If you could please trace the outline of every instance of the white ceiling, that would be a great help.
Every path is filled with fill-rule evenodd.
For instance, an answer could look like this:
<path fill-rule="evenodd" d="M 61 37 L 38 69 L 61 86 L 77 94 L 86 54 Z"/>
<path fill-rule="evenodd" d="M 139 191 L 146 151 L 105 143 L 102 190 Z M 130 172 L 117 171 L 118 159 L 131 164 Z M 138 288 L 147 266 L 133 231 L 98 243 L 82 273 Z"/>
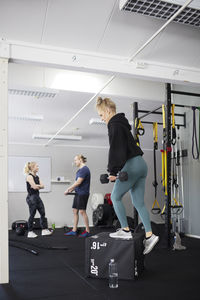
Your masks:
<path fill-rule="evenodd" d="M 129 58 L 163 25 L 164 21 L 140 15 L 119 10 L 119 0 L 6 0 L 0 0 L 0 37 L 6 40 L 18 41 L 46 46 L 59 47 L 97 53 L 101 55 L 114 55 L 124 58 Z M 44 114 L 44 120 L 39 122 L 13 120 L 9 119 L 9 143 L 43 143 L 47 142 L 32 140 L 32 133 L 54 133 L 62 127 L 95 93 L 89 89 L 83 92 L 79 91 L 60 90 L 55 99 L 35 99 L 31 97 L 9 95 L 9 115 Z M 200 29 L 186 25 L 171 23 L 137 56 L 138 60 L 152 61 L 158 64 L 178 65 L 182 68 L 194 68 L 200 71 Z M 89 117 L 97 117 L 93 102 L 68 126 L 63 130 L 62 134 L 78 134 L 83 136 L 83 142 L 59 142 L 59 144 L 66 143 L 70 144 L 74 143 L 85 145 L 107 145 L 106 130 L 103 126 L 88 126 Z M 37 88 L 35 84 L 31 84 L 31 79 L 35 82 L 36 78 L 27 78 L 22 86 L 16 82 L 19 75 L 15 69 L 8 75 L 12 77 L 8 88 L 31 89 L 39 90 L 45 86 L 39 83 Z M 125 94 L 119 96 L 119 92 L 113 92 L 113 98 L 117 103 L 120 111 L 125 111 L 129 119 L 132 119 L 130 106 L 135 95 L 131 97 Z M 147 109 L 157 105 L 152 96 L 148 96 L 151 103 L 146 103 L 142 97 L 143 106 Z M 102 136 L 102 142 L 98 137 Z"/>

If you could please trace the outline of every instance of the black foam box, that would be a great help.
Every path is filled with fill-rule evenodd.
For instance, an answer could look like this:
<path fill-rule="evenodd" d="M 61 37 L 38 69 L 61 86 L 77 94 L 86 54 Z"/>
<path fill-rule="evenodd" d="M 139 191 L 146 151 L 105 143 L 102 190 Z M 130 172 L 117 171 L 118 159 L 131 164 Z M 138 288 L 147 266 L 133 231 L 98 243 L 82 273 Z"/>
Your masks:
<path fill-rule="evenodd" d="M 40 220 L 40 218 L 34 218 L 33 223 L 33 229 L 41 229 Z M 48 222 L 46 217 L 45 219 L 45 226 L 47 229 L 48 226 Z"/>
<path fill-rule="evenodd" d="M 133 240 L 126 240 L 111 238 L 108 232 L 103 232 L 87 238 L 85 242 L 85 273 L 87 277 L 98 278 L 108 278 L 108 267 L 110 259 L 114 259 L 117 264 L 118 272 L 118 279 L 136 280 L 142 273 L 144 269 L 144 257 L 143 253 L 144 247 L 143 243 L 144 237 L 144 233 L 139 233 L 133 234 Z"/>

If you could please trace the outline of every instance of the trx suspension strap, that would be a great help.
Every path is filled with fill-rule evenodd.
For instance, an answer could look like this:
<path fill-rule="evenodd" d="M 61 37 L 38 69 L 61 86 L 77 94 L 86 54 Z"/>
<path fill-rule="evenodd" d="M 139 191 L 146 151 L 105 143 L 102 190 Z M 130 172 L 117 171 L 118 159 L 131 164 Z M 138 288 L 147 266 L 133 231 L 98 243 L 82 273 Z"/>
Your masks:
<path fill-rule="evenodd" d="M 175 116 L 174 112 L 175 108 L 175 104 L 172 104 L 172 142 L 171 140 L 172 145 L 175 145 L 176 141 L 176 135 L 175 120 Z"/>
<path fill-rule="evenodd" d="M 196 123 L 196 107 L 192 107 L 193 113 L 193 127 L 192 142 L 192 153 L 193 159 L 199 159 L 199 148 L 197 140 L 197 136 Z M 196 155 L 195 155 L 194 151 L 195 153 L 195 146 L 196 148 Z"/>
<path fill-rule="evenodd" d="M 138 118 L 135 119 L 136 136 L 136 143 L 139 147 L 140 146 L 139 137 L 140 136 L 144 135 L 145 131 L 140 119 Z"/>
<path fill-rule="evenodd" d="M 154 147 L 154 182 L 152 183 L 154 187 L 155 191 L 155 199 L 152 206 L 151 212 L 154 214 L 159 214 L 161 211 L 159 204 L 157 200 L 157 188 L 158 184 L 157 179 L 156 160 L 156 151 L 158 148 L 158 142 L 157 125 L 158 125 L 157 122 L 154 122 L 153 125 L 153 131 Z M 158 205 L 157 206 L 157 207 L 154 206 Z"/>

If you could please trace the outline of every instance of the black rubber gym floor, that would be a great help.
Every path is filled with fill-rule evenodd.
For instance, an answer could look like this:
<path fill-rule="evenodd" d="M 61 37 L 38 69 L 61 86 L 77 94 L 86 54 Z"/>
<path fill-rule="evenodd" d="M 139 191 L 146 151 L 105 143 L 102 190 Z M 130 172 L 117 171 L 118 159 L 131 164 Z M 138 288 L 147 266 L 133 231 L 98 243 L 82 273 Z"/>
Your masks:
<path fill-rule="evenodd" d="M 199 284 L 200 258 L 200 240 L 186 237 L 182 238 L 182 244 L 188 248 L 182 251 L 176 251 L 164 249 L 158 245 L 152 252 L 145 257 L 145 270 L 138 280 L 134 281 L 119 280 L 119 287 L 111 290 L 108 286 L 108 280 L 86 278 L 84 270 L 85 260 L 85 238 L 73 237 L 65 237 L 63 229 L 56 229 L 53 236 L 39 237 L 36 239 L 27 240 L 25 236 L 16 236 L 12 230 L 10 233 L 10 240 L 18 240 L 18 243 L 11 241 L 10 244 L 14 245 L 23 246 L 33 249 L 39 252 L 37 256 L 18 248 L 10 247 L 10 284 L 0 285 L 0 300 L 27 300 L 31 299 L 44 300 L 79 300 L 83 299 L 92 300 L 117 299 L 127 300 L 131 299 L 136 300 L 152 299 L 173 300 L 185 299 L 194 300 L 200 299 Z M 55 250 L 40 248 L 37 246 L 43 246 L 68 247 L 68 250 Z M 91 233 L 95 233 L 101 229 L 93 229 Z M 35 246 L 21 243 L 27 241 Z M 102 232 L 106 230 L 101 228 Z"/>

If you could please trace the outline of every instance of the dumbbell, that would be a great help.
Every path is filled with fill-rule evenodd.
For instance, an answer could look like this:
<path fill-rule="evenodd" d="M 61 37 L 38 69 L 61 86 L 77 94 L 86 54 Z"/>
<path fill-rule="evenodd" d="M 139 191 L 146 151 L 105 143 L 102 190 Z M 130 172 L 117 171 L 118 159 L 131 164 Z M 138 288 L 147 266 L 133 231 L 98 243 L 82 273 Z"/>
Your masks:
<path fill-rule="evenodd" d="M 71 192 L 69 193 L 66 194 L 68 195 L 77 195 L 77 193 Z"/>
<path fill-rule="evenodd" d="M 128 173 L 123 171 L 121 173 L 120 171 L 118 175 L 117 176 L 117 180 L 118 178 L 121 182 L 129 180 L 128 179 Z M 100 181 L 102 184 L 110 182 L 109 181 L 109 177 L 108 179 L 109 175 L 107 174 L 101 174 L 100 177 Z"/>

